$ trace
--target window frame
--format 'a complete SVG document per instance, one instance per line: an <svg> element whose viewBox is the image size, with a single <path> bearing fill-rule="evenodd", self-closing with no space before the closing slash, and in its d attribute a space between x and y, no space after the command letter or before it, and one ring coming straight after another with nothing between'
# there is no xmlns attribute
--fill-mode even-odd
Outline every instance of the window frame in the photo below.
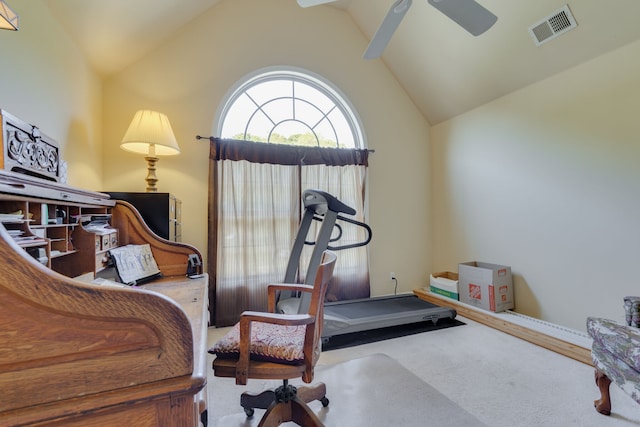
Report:
<svg viewBox="0 0 640 427"><path fill-rule="evenodd" d="M253 87L266 82L278 80L290 80L305 84L320 92L329 98L345 119L353 137L354 147L347 147L341 144L336 134L338 148L354 148L367 149L366 135L359 116L356 110L349 100L336 85L324 78L310 71L301 68L289 66L274 66L259 69L238 80L227 92L223 98L216 115L214 134L223 137L222 133L225 120L231 108L240 97ZM318 136L312 127L308 123L297 120L309 128L318 141ZM295 100L304 102L318 108L316 105L303 98L295 98L295 93L293 96ZM271 98L268 103L283 96L278 95ZM327 119L335 133L334 125L328 117ZM269 137L277 125L276 123L269 133ZM245 125L244 134L247 130L249 120ZM319 108L324 117L328 116Z"/></svg>

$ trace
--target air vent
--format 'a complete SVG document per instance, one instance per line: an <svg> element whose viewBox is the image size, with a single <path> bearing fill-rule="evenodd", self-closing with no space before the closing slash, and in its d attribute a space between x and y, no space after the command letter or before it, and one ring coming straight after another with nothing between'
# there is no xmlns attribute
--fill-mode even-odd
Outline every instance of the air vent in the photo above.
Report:
<svg viewBox="0 0 640 427"><path fill-rule="evenodd" d="M529 32L537 46L539 46L577 27L577 24L567 4L564 7L556 11L539 22L533 25L529 28Z"/></svg>

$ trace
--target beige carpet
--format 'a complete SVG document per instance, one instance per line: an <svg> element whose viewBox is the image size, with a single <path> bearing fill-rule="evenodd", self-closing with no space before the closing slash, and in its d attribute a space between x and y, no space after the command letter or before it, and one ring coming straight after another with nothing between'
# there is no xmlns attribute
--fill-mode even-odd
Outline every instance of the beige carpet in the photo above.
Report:
<svg viewBox="0 0 640 427"><path fill-rule="evenodd" d="M360 426L374 427L435 426L444 425L433 416L433 407L427 398L415 398L411 392L414 387L420 390L434 389L447 399L447 406L453 401L462 414L471 416L490 427L563 427L568 426L591 427L640 427L640 406L616 386L611 386L614 413L609 417L600 415L593 408L593 401L598 395L591 367L459 316L466 325L342 349L323 352L316 371L318 378L325 374L330 405L324 416L319 402L314 408L326 421L327 427ZM210 426L248 427L257 425L257 421L247 421L239 405L239 395L246 390L256 392L279 384L251 379L248 386L236 386L233 379L208 377ZM332 369L353 366L349 362L381 354L386 355L393 364L403 366L402 379L384 378L384 372L378 369L352 369L348 376L336 375L330 378ZM211 328L208 333L211 345L228 330ZM363 383L347 380L355 374ZM384 417L386 413L393 414L393 423ZM366 389L365 396L358 397L357 391ZM412 380L404 381L407 370L411 375ZM377 386L378 380L386 386ZM256 411L255 419L262 414Z"/></svg>
<svg viewBox="0 0 640 427"><path fill-rule="evenodd" d="M316 371L316 380L324 382L330 391L330 405L324 409L318 401L309 404L326 426L344 426L355 427L419 425L419 421L428 416L429 425L444 427L480 427L486 425L413 374L389 356L382 354L375 354L333 365L320 367ZM248 420L243 412L222 417L209 424L220 427L243 426L257 426L264 411L257 409L253 419ZM397 396L402 396L402 405L397 404ZM283 425L296 425L291 422Z"/></svg>

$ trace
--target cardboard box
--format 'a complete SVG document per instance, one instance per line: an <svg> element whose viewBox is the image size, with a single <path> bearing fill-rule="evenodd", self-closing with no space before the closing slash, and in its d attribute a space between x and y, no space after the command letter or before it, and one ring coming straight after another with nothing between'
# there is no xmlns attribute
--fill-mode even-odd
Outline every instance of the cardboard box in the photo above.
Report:
<svg viewBox="0 0 640 427"><path fill-rule="evenodd" d="M430 274L430 286L429 290L434 293L448 297L457 300L459 299L458 282L458 274L451 272L441 272L437 273Z"/></svg>
<svg viewBox="0 0 640 427"><path fill-rule="evenodd" d="M512 279L511 268L507 266L473 261L473 262L460 263L458 268L459 278L459 297L460 301L492 312L499 312L510 309L515 308Z"/></svg>

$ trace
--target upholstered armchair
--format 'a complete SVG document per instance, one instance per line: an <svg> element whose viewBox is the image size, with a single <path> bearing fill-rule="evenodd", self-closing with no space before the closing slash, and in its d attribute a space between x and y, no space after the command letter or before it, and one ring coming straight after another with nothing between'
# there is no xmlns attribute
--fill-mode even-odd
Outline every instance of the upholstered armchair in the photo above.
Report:
<svg viewBox="0 0 640 427"><path fill-rule="evenodd" d="M640 403L640 328L636 327L640 324L640 297L625 297L625 304L627 325L606 319L590 317L587 320L587 331L593 340L592 351L592 358L595 368L595 380L601 394L600 399L594 401L594 406L599 413L610 416L611 410L611 404L609 388L611 381L632 397L636 402Z"/></svg>

